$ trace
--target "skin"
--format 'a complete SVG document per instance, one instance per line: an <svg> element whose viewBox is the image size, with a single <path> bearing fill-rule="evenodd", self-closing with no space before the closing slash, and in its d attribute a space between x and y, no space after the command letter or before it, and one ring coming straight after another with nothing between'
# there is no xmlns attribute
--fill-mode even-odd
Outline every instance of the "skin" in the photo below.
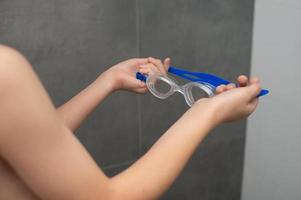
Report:
<svg viewBox="0 0 301 200"><path fill-rule="evenodd" d="M127 90L139 93L148 92L145 84L135 79L134 75L137 70L146 74L155 71L166 72L170 63L170 58L165 59L163 63L159 60L154 58L131 59L115 65L101 75L85 89L65 104L56 109L53 105L41 83L28 61L17 51L8 47L0 46L0 141L0 199L29 199L82 200L96 199L115 200L119 199L126 200L138 200L157 199L168 189L182 170L197 147L211 130L222 123L238 120L246 117L254 111L258 103L257 95L260 91L259 79L254 78L249 81L247 77L243 76L238 77L238 83L241 87L237 88L233 85L221 86L217 89L218 96L208 99L201 99L185 112L181 118L171 126L151 148L148 152L127 169L114 177L107 177L97 165L87 151L74 135L73 131L77 129L88 115L100 104L103 99L116 90Z"/></svg>

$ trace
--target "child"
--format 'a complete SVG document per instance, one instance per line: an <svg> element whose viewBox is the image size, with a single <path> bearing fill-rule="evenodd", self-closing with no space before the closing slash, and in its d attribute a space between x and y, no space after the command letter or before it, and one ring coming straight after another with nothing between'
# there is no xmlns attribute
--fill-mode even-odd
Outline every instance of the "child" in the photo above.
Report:
<svg viewBox="0 0 301 200"><path fill-rule="evenodd" d="M149 73L155 70L165 74L170 64L170 59L165 59L163 63L159 60L154 58L140 58L127 60L112 67L101 75L85 89L65 104L56 109L53 105L41 83L28 62L20 53L10 47L0 46L0 167L0 199L16 199L93 200L97 199L112 200L132 200L157 199L175 180L197 147L212 129L222 123L238 120L246 117L254 111L258 102L257 95L260 91L259 79L254 78L249 81L247 77L243 76L238 77L238 88L233 84L217 87L217 95L212 98L199 100L172 126L162 136L153 146L150 150L125 171L111 178L107 177L100 169L84 147L73 134L83 121L108 95L117 90L127 90L139 93L145 93L148 87L142 82L135 79L135 72Z"/></svg>

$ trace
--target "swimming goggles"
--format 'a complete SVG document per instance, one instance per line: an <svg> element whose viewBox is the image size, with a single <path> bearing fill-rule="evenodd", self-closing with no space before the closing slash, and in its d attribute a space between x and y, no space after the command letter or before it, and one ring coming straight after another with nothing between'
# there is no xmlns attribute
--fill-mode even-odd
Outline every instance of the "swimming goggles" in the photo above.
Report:
<svg viewBox="0 0 301 200"><path fill-rule="evenodd" d="M216 88L221 85L227 85L231 82L212 74L198 72L194 72L188 71L174 67L170 67L168 71L170 73L177 76L190 81L183 85L178 85L176 81L170 76L158 73L153 73L147 76L138 72L136 74L136 79L146 82L146 84L150 92L155 96L161 99L165 99L167 98L176 92L180 92L184 97L187 104L191 107L200 97L194 92L196 91L201 94L201 98L214 96ZM266 95L270 92L263 88L257 96L258 97ZM165 89L160 88L161 84L165 85Z"/></svg>

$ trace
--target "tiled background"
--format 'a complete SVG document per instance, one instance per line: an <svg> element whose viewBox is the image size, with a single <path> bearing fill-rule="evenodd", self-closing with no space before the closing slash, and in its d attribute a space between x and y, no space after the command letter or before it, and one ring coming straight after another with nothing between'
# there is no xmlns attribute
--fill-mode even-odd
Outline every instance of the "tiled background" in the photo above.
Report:
<svg viewBox="0 0 301 200"><path fill-rule="evenodd" d="M249 74L253 13L253 0L133 0L29 0L25 1L15 0L0 0L0 42L17 48L28 57L56 105L62 104L90 83L102 72L117 62L134 57L152 56L162 58L170 56L174 65L193 70L215 73L233 81L238 74ZM127 92L117 92L103 102L78 131L77 136L84 144L97 162L108 175L114 175L127 167L150 148L151 146L164 132L188 108L180 95L175 95L164 101L158 99L149 94L143 95L131 94ZM245 135L245 120L220 126L203 142L177 181L161 199L200 199L209 200L228 199L235 200L240 198Z"/></svg>

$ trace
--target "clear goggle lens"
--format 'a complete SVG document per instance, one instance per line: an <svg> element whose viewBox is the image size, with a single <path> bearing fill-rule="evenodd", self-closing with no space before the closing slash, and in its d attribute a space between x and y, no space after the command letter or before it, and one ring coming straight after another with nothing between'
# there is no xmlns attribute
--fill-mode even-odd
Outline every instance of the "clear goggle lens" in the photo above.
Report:
<svg viewBox="0 0 301 200"><path fill-rule="evenodd" d="M152 74L147 77L146 83L149 90L153 95L161 99L165 99L167 98L175 92L179 92L183 94L188 105L191 106L197 101L202 98L206 98L210 97L214 95L214 88L211 86L205 83L199 82L190 82L186 84L181 86L177 84L175 80L171 77L166 75L158 74Z"/></svg>

